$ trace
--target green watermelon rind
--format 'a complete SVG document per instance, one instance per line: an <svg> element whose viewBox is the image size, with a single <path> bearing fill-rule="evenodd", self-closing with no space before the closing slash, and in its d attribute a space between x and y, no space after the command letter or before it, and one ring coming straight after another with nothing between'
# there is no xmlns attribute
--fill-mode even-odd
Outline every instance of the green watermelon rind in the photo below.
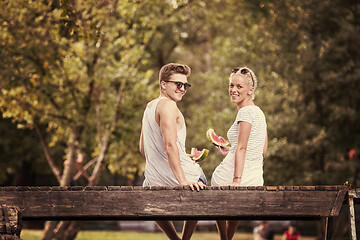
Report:
<svg viewBox="0 0 360 240"><path fill-rule="evenodd" d="M226 142L226 144L220 143L222 142L218 142L210 135L214 134L216 137L221 138L222 138L221 136L217 136L214 130L210 128L206 133L206 135L209 141L216 146L225 147L230 145L229 142L228 142L223 138Z"/></svg>

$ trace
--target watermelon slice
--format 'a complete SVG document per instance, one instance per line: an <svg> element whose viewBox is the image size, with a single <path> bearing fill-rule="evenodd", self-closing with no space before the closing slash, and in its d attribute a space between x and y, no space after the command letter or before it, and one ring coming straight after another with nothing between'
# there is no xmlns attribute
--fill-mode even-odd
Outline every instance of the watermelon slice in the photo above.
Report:
<svg viewBox="0 0 360 240"><path fill-rule="evenodd" d="M213 129L209 129L206 133L206 135L210 142L214 144L216 146L225 147L229 145L229 141L228 143L223 137L219 136L218 137Z"/></svg>
<svg viewBox="0 0 360 240"><path fill-rule="evenodd" d="M190 156L192 156L192 160L196 161L197 162L204 160L207 156L209 152L209 150L208 149L204 149L200 151L196 148L191 148L191 152Z"/></svg>

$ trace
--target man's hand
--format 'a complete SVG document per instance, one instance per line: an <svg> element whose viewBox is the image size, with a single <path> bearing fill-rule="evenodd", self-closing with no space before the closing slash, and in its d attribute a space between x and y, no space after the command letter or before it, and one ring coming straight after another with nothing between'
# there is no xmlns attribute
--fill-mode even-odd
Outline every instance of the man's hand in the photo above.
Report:
<svg viewBox="0 0 360 240"><path fill-rule="evenodd" d="M190 158L192 160L196 163L197 163L199 162L193 159L194 157L194 155L188 154L187 154Z"/></svg>
<svg viewBox="0 0 360 240"><path fill-rule="evenodd" d="M201 182L195 182L183 181L185 182L181 182L180 185L183 186L188 186L190 187L192 191L196 189L198 191L200 191L200 188L202 191L205 187L205 185Z"/></svg>

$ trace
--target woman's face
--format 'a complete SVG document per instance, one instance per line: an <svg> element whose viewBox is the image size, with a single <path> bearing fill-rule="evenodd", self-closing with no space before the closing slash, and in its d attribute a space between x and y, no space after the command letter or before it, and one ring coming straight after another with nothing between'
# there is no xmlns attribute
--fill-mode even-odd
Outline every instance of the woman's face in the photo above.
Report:
<svg viewBox="0 0 360 240"><path fill-rule="evenodd" d="M229 93L232 102L237 104L238 106L244 103L245 101L246 100L251 99L252 91L253 93L253 88L250 88L249 85L248 80L244 76L236 74L235 74L231 76L229 84Z"/></svg>

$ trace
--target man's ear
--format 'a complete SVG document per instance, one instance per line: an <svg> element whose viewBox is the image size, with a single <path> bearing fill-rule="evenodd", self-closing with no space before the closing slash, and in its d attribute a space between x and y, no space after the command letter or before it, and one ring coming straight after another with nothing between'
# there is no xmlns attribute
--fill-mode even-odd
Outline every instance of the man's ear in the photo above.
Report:
<svg viewBox="0 0 360 240"><path fill-rule="evenodd" d="M162 81L161 80L160 85L161 89L164 90L166 89L166 82Z"/></svg>

